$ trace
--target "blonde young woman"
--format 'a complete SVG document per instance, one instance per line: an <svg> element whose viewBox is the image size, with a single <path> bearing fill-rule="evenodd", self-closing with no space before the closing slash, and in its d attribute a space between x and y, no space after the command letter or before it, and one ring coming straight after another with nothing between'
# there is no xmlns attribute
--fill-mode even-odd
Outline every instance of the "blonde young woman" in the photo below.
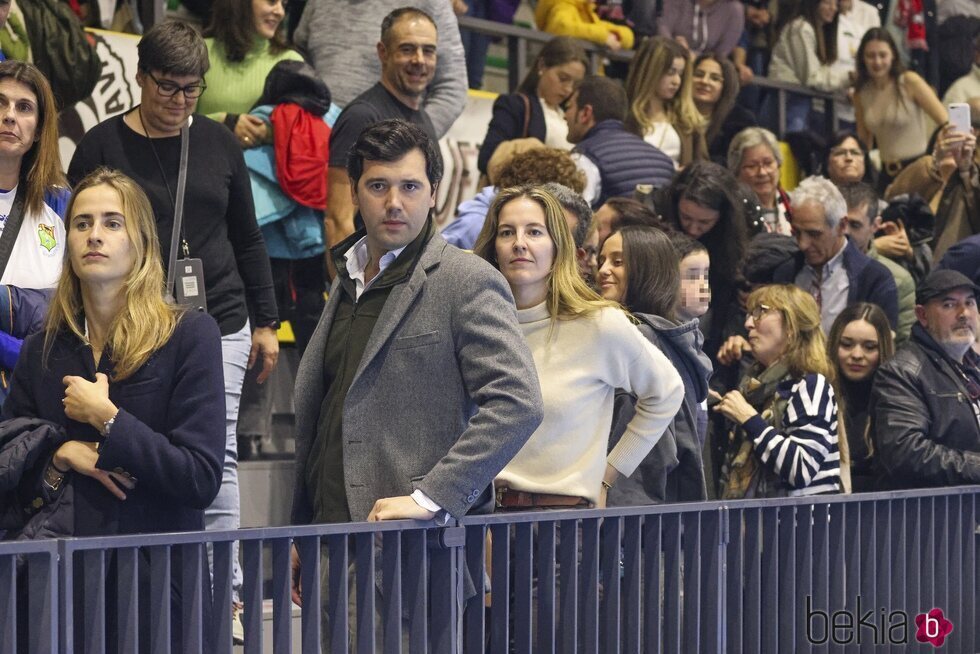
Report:
<svg viewBox="0 0 980 654"><path fill-rule="evenodd" d="M199 530L204 528L204 509L213 501L221 482L224 447L224 402L220 336L215 320L205 313L183 312L164 300L164 275L153 211L143 190L123 174L101 168L80 181L67 210L67 259L48 313L45 332L28 337L14 373L10 395L3 407L3 428L18 418L40 419L54 434L32 453L33 467L25 467L21 488L34 484L24 497L41 498L43 504L33 506L30 520L9 537L85 536ZM58 501L69 488L74 501Z"/></svg>
<svg viewBox="0 0 980 654"><path fill-rule="evenodd" d="M838 440L838 409L833 387L833 369L828 358L817 305L812 296L794 285L770 285L755 289L746 301L748 341L756 361L743 378L738 389L721 396L713 393L717 402L714 408L733 423L730 446L721 482L723 498L798 496L840 492L843 488L841 459L846 457L846 439Z"/></svg>
<svg viewBox="0 0 980 654"><path fill-rule="evenodd" d="M690 56L685 48L674 40L655 36L643 42L630 64L625 86L630 106L625 125L672 158L680 169L693 161L707 159L707 146L704 135L705 120L695 105L692 94L692 69Z"/></svg>
<svg viewBox="0 0 980 654"><path fill-rule="evenodd" d="M498 506L505 509L605 506L607 492L621 475L630 476L663 433L679 409L683 398L683 382L667 358L643 337L617 303L605 300L588 287L579 274L573 238L557 200L541 188L527 186L505 189L495 199L473 251L500 269L515 296L520 324L532 352L541 387L545 413L543 422L496 480ZM615 391L618 387L637 395L636 414L617 445L607 454Z"/></svg>

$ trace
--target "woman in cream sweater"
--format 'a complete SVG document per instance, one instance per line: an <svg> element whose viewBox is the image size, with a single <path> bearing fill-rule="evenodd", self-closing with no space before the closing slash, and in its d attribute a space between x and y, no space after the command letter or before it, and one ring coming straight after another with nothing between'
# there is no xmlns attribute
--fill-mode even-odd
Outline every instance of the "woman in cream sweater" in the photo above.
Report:
<svg viewBox="0 0 980 654"><path fill-rule="evenodd" d="M545 418L528 442L498 476L496 483L498 507L506 509L605 506L607 492L621 475L629 476L652 448L679 410L683 397L683 383L669 360L643 337L618 304L601 298L579 277L573 239L561 209L554 197L536 186L502 190L493 203L473 251L499 269L508 281L516 301L519 320L534 357L544 400ZM619 387L637 396L636 413L618 444L607 454L615 391Z"/></svg>

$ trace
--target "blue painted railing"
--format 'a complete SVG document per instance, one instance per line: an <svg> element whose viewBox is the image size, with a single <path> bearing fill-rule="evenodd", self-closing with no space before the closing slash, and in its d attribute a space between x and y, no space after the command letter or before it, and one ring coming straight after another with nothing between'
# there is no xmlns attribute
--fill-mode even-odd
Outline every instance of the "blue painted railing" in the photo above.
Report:
<svg viewBox="0 0 980 654"><path fill-rule="evenodd" d="M265 636L273 652L693 652L904 652L918 645L916 617L937 608L925 625L936 634L948 620L953 626L943 645L943 652L978 652L978 502L980 486L856 495L472 516L446 526L405 521L9 543L0 543L0 652L232 652L231 610L231 588L231 541L241 541L244 577L246 652L262 652ZM299 557L303 606L294 635L290 558L294 544ZM214 592L207 586L206 543L214 548ZM263 606L271 604L271 634L263 634Z"/></svg>

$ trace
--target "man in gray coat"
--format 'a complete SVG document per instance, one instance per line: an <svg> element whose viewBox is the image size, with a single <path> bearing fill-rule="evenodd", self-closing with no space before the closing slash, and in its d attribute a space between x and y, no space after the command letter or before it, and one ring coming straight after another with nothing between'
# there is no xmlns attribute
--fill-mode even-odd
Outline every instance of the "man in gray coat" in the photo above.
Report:
<svg viewBox="0 0 980 654"><path fill-rule="evenodd" d="M297 372L295 396L297 469L292 512L293 523L460 517L490 497L489 483L522 446L542 420L542 401L532 358L519 329L514 301L504 277L487 263L444 242L430 216L442 170L435 144L416 126L401 120L386 120L364 130L352 148L348 162L353 200L364 226L332 251L338 272L327 305Z"/></svg>

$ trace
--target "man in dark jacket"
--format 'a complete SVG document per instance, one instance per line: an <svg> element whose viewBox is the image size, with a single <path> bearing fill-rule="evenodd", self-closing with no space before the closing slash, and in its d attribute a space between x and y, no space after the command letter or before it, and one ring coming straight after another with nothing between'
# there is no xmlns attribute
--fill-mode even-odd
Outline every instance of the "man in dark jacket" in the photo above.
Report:
<svg viewBox="0 0 980 654"><path fill-rule="evenodd" d="M48 304L55 289L35 290L0 284L0 407L7 396L10 380L10 375L16 363L24 338L42 328Z"/></svg>
<svg viewBox="0 0 980 654"><path fill-rule="evenodd" d="M791 195L792 214L791 225L801 252L799 257L780 266L774 273L774 283L794 283L813 295L821 311L821 323L825 333L829 333L835 318L848 305L857 302L870 302L878 305L885 313L894 331L898 326L898 295L895 280L887 268L858 250L845 236L847 212L846 203L841 193L829 179L813 176L802 181Z"/></svg>
<svg viewBox="0 0 980 654"><path fill-rule="evenodd" d="M977 294L980 289L961 273L951 270L937 270L928 275L917 291L916 322L912 329L910 342L878 370L873 387L870 411L879 459L887 486L900 488L980 483L980 357L971 349L978 330Z"/></svg>
<svg viewBox="0 0 980 654"><path fill-rule="evenodd" d="M595 211L610 197L632 197L638 183L662 188L669 184L675 172L673 161L666 154L637 135L626 130L623 122L628 111L628 100L624 89L617 81L604 77L591 75L585 78L565 105L565 119L568 125L568 141L577 144L573 151L573 156L587 180L584 196Z"/></svg>

